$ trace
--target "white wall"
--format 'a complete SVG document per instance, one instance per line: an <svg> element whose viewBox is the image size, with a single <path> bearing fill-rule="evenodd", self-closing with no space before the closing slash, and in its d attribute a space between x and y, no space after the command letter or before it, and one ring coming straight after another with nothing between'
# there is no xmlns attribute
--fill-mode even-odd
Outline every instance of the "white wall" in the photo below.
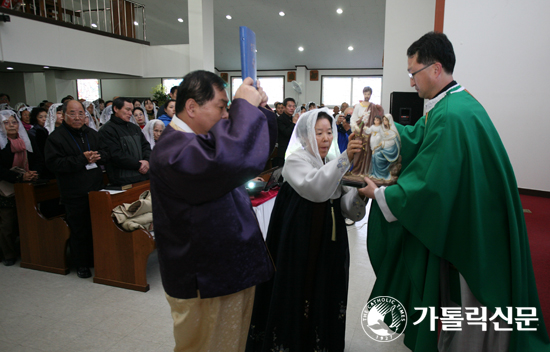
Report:
<svg viewBox="0 0 550 352"><path fill-rule="evenodd" d="M183 44L177 45L151 46L94 34L32 20L15 16L10 16L12 22L0 23L0 61L14 62L69 69L93 71L100 73L110 73L140 77L167 77L182 76L189 72L189 54L188 45Z"/></svg>
<svg viewBox="0 0 550 352"><path fill-rule="evenodd" d="M453 43L457 61L454 74L454 78L468 89L486 108L504 143L514 168L519 187L523 188L550 191L550 139L548 135L550 128L550 118L548 118L548 84L550 77L548 66L550 59L550 23L547 18L550 11L550 2L546 0L509 0L504 3L497 0L462 0L446 2L444 25L444 31Z"/></svg>
<svg viewBox="0 0 550 352"><path fill-rule="evenodd" d="M152 97L151 91L153 87L161 83L161 79L148 79L101 79L102 96L104 100L112 100L115 96L138 97Z"/></svg>
<svg viewBox="0 0 550 352"><path fill-rule="evenodd" d="M435 0L419 0L415 1L401 0L386 0L385 40L384 47L384 60L382 98L382 105L385 111L389 112L390 94L395 91L404 92L414 92L415 90L410 87L410 81L407 72L407 58L406 51L410 45L424 34L434 29L435 11Z"/></svg>

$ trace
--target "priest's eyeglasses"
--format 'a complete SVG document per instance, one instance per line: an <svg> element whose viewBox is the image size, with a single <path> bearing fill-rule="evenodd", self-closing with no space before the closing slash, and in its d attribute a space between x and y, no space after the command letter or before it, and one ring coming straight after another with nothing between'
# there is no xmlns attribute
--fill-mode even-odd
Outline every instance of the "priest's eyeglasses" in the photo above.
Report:
<svg viewBox="0 0 550 352"><path fill-rule="evenodd" d="M414 79L414 76L418 73L429 67L435 63L430 63L432 64L427 65L420 69L412 73L408 73L408 74L410 78L410 79Z"/></svg>

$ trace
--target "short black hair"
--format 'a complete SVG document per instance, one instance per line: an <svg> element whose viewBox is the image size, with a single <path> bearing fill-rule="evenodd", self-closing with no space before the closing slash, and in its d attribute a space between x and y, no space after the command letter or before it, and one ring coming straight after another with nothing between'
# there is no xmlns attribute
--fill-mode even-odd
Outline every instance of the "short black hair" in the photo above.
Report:
<svg viewBox="0 0 550 352"><path fill-rule="evenodd" d="M9 95L5 93L0 93L0 98L5 96L6 98L7 96L8 101L12 102L11 101L11 99Z"/></svg>
<svg viewBox="0 0 550 352"><path fill-rule="evenodd" d="M449 74L453 73L456 60L453 46L445 34L431 31L425 34L411 45L407 50L407 57L412 58L415 54L417 55L416 60L419 64L428 65L436 62L440 62L445 72Z"/></svg>
<svg viewBox="0 0 550 352"><path fill-rule="evenodd" d="M74 100L74 97L73 97L69 95L65 97L61 100L61 103L64 103L71 100Z"/></svg>
<svg viewBox="0 0 550 352"><path fill-rule="evenodd" d="M173 94L175 93L173 92L176 92L178 88L178 86L174 86L170 89L170 93Z"/></svg>
<svg viewBox="0 0 550 352"><path fill-rule="evenodd" d="M141 101L138 99L133 99L132 104L135 105L135 102L140 102L141 105Z"/></svg>
<svg viewBox="0 0 550 352"><path fill-rule="evenodd" d="M186 102L190 99L192 99L200 106L204 105L205 103L215 98L215 88L220 91L225 90L226 84L221 77L211 72L202 70L198 70L189 73L184 77L182 82L178 87L176 103L176 114L178 114L184 110Z"/></svg>
<svg viewBox="0 0 550 352"><path fill-rule="evenodd" d="M312 105L314 108L318 108L317 107L316 103L312 102L311 101L308 105L308 107L309 109Z"/></svg>
<svg viewBox="0 0 550 352"><path fill-rule="evenodd" d="M177 101L173 99L169 99L163 106L165 110L167 108L169 103L171 102L175 102Z"/></svg>
<svg viewBox="0 0 550 352"><path fill-rule="evenodd" d="M142 112L143 114L143 109L140 107L135 107L132 111L132 115L134 115L135 111L138 110Z"/></svg>
<svg viewBox="0 0 550 352"><path fill-rule="evenodd" d="M275 108L276 108L280 105L283 105L284 107L283 103L278 102L275 104Z"/></svg>
<svg viewBox="0 0 550 352"><path fill-rule="evenodd" d="M39 107L34 107L30 113L30 123L31 125L35 125L39 122L37 122L37 117L41 112L45 112L47 113L46 109Z"/></svg>
<svg viewBox="0 0 550 352"><path fill-rule="evenodd" d="M289 97L287 98L285 98L283 102L283 105L286 107L289 101L291 101L295 103L296 105L296 101L293 98Z"/></svg>
<svg viewBox="0 0 550 352"><path fill-rule="evenodd" d="M115 107L119 110L123 108L125 104L125 102L127 102L133 105L131 100L132 99L123 97L119 97L113 100L113 113Z"/></svg>
<svg viewBox="0 0 550 352"><path fill-rule="evenodd" d="M111 103L114 101L111 100L109 100L105 102L105 105L109 104L107 103Z"/></svg>
<svg viewBox="0 0 550 352"><path fill-rule="evenodd" d="M73 99L68 99L70 100L65 100L65 101L62 106L62 110L63 114L65 114L67 110L68 103L71 101L75 101L79 103L82 107L85 112L86 110L86 109L82 103L81 101ZM59 108L56 110L59 111Z"/></svg>
<svg viewBox="0 0 550 352"><path fill-rule="evenodd" d="M372 88L369 86L367 86L363 88L363 93L368 92L370 92L372 95Z"/></svg>
<svg viewBox="0 0 550 352"><path fill-rule="evenodd" d="M307 110L305 106L301 106L300 109L300 111L305 110Z"/></svg>

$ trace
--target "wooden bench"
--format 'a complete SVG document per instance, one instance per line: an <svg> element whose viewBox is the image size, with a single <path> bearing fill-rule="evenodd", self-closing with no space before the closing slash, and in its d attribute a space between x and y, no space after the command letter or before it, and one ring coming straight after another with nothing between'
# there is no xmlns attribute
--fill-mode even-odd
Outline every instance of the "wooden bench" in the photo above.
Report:
<svg viewBox="0 0 550 352"><path fill-rule="evenodd" d="M60 197L59 191L56 180L50 180L47 184L39 185L28 183L20 183L14 184L20 236L21 258L21 267L45 271L65 275L69 273L69 268L67 262L67 243L70 236L70 231L68 226L61 216L47 219L38 211L38 203L58 198Z"/></svg>
<svg viewBox="0 0 550 352"><path fill-rule="evenodd" d="M120 193L114 194L104 191L89 192L93 237L95 274L93 281L97 283L145 292L149 290L146 275L147 259L156 247L153 236L147 231L141 229L130 232L122 230L115 222L111 215L114 208L119 205L136 201L141 193L150 189L149 180L134 184L132 188Z"/></svg>

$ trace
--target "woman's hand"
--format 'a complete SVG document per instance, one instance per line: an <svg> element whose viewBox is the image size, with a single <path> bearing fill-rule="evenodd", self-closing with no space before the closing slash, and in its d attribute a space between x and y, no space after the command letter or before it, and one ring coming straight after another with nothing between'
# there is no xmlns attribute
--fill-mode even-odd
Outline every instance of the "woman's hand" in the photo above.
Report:
<svg viewBox="0 0 550 352"><path fill-rule="evenodd" d="M354 159L353 158L354 154L362 151L362 140L358 139L356 141L355 137L355 133L352 133L348 138L348 143L347 150L348 158L350 161Z"/></svg>

